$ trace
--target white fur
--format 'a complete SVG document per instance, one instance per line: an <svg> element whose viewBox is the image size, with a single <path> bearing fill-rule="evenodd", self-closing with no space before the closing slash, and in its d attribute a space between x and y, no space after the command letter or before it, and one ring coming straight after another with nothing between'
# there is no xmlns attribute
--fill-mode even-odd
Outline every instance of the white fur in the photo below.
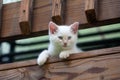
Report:
<svg viewBox="0 0 120 80"><path fill-rule="evenodd" d="M38 65L43 65L46 61L49 56L54 56L58 57L62 59L66 59L71 53L75 53L82 52L81 50L77 48L76 44L77 40L77 32L76 34L72 31L71 26L73 25L72 23L72 25L69 26L65 25L59 26L52 22L50 22L49 25L49 27L51 23L52 24L56 26L57 27L57 31L53 34L50 32L50 28L49 31L49 37L50 43L48 49L49 50L43 50L45 51L41 52L37 60ZM63 38L63 40L59 39L58 36L62 36ZM67 45L66 47L63 46L66 41ZM69 40L68 41L68 36L71 36L71 39ZM78 22L74 23L75 24L79 24L77 23Z"/></svg>

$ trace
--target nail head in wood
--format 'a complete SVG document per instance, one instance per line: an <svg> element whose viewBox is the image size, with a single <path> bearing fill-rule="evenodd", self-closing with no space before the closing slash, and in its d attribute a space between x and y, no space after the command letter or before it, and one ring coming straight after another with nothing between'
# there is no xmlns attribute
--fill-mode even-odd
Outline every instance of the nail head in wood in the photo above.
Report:
<svg viewBox="0 0 120 80"><path fill-rule="evenodd" d="M20 14L19 23L21 30L22 33L26 35L30 34L31 30L31 15L32 17L31 13L31 9L33 9L33 0L21 0L20 10Z"/></svg>

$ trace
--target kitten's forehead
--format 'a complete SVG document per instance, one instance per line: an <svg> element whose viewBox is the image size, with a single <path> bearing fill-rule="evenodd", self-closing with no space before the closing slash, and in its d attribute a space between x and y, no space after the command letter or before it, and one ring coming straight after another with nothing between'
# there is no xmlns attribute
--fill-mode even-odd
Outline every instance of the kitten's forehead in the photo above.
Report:
<svg viewBox="0 0 120 80"><path fill-rule="evenodd" d="M59 26L58 29L58 33L65 34L70 34L71 33L71 29L70 26Z"/></svg>

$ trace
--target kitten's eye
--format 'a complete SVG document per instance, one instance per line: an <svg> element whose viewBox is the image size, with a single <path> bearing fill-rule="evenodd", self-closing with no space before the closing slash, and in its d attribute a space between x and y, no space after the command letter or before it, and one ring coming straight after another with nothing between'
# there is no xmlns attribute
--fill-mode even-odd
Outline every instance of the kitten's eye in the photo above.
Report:
<svg viewBox="0 0 120 80"><path fill-rule="evenodd" d="M69 41L71 38L71 36L69 36L68 39Z"/></svg>
<svg viewBox="0 0 120 80"><path fill-rule="evenodd" d="M62 40L64 38L61 36L57 37Z"/></svg>

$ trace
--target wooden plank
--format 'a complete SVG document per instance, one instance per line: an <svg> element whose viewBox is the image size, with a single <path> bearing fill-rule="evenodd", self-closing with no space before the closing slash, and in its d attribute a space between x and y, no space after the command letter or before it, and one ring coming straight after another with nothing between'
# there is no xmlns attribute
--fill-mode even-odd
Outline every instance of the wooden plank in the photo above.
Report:
<svg viewBox="0 0 120 80"><path fill-rule="evenodd" d="M9 70L4 71L0 71L0 80L42 80L42 76L43 77L45 73L44 74L44 69L43 69L38 66L31 66L33 67L28 67L20 68ZM3 73L3 74L2 75L2 73Z"/></svg>
<svg viewBox="0 0 120 80"><path fill-rule="evenodd" d="M98 21L95 19L97 19L96 16L96 6L98 5L95 5L96 1L97 0L85 0L85 14L88 22L91 23Z"/></svg>
<svg viewBox="0 0 120 80"><path fill-rule="evenodd" d="M68 59L64 60L63 60L56 58L50 58L47 62L46 64L54 63L68 61L72 60L83 59L95 57L100 56L109 55L116 54L120 52L120 47L116 47L112 48L109 48L97 50L90 51L79 53L81 54L72 54ZM26 61L18 62L7 64L0 65L0 71L11 69L23 67L32 66L38 65L36 63L36 59L34 60L30 60Z"/></svg>
<svg viewBox="0 0 120 80"><path fill-rule="evenodd" d="M2 24L2 12L3 0L0 0L0 36L1 38L1 34Z"/></svg>
<svg viewBox="0 0 120 80"><path fill-rule="evenodd" d="M64 6L63 3L64 5L64 0L52 0L52 21L55 22L55 23L61 25L59 24L63 24L63 12L65 7L62 6Z"/></svg>
<svg viewBox="0 0 120 80"><path fill-rule="evenodd" d="M32 14L33 4L33 0L21 0L20 10L20 14L19 23L21 30L23 34L30 34L31 30L31 20L32 16L31 12Z"/></svg>
<svg viewBox="0 0 120 80"><path fill-rule="evenodd" d="M120 59L120 52L117 54L113 54L109 55L99 56L83 59L80 59L63 62L58 62L50 64L48 64L44 66L40 67L36 65L32 66L22 67L23 68L18 68L7 70L0 71L0 80L119 80L120 78L120 63L119 65Z"/></svg>
<svg viewBox="0 0 120 80"><path fill-rule="evenodd" d="M18 68L22 67L33 66L37 64L36 61L36 59L34 60L23 61L11 63L5 64L0 65L0 71L12 69Z"/></svg>
<svg viewBox="0 0 120 80"><path fill-rule="evenodd" d="M113 48L107 48L103 49L95 50L84 52L82 52L78 54L71 54L69 58L65 60L58 59L54 58L52 58L49 60L47 61L50 62L57 62L69 60L67 61L71 60L78 59L84 59L94 57L108 55L115 54L116 52L116 54L120 52L120 47L115 47Z"/></svg>
<svg viewBox="0 0 120 80"><path fill-rule="evenodd" d="M116 54L102 56L99 56L91 58L81 59L75 60L64 62L59 62L51 64L45 65L47 66L46 70L47 69L45 73L46 73L45 76L46 79L55 80L119 80L120 78L120 63L119 65L120 59L120 53Z"/></svg>
<svg viewBox="0 0 120 80"><path fill-rule="evenodd" d="M4 4L3 11L3 17L2 15L3 18L2 23L2 27L1 36L2 38L6 36L7 37L8 35L8 38L11 34L13 36L18 35L22 35L19 25L19 17L20 11L19 13L20 9L19 11L20 7L20 2L16 3L6 4ZM5 6L8 5L10 6Z"/></svg>

